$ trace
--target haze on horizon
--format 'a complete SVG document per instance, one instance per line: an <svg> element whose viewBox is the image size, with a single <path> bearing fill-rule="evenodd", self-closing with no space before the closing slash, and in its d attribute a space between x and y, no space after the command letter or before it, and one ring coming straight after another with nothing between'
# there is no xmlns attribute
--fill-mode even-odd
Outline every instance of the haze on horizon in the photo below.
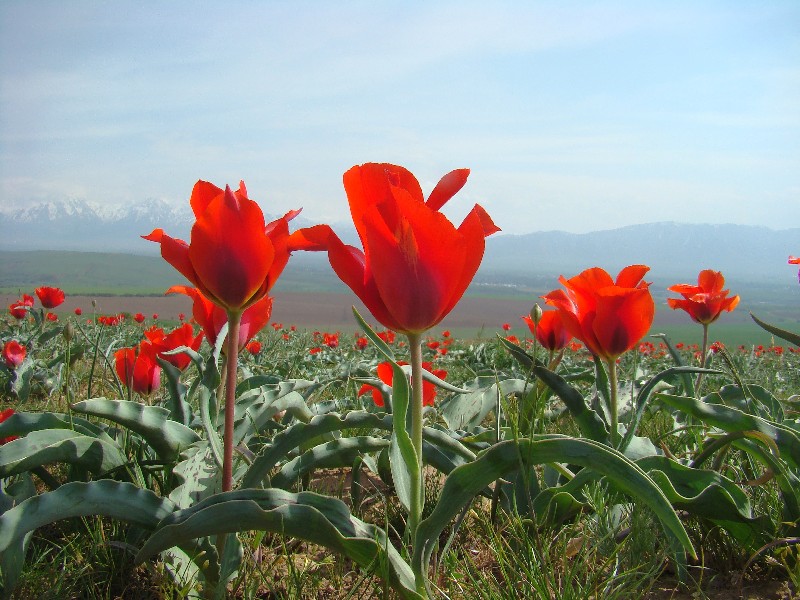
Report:
<svg viewBox="0 0 800 600"><path fill-rule="evenodd" d="M751 224L783 229L800 224L800 3L791 0L757 3L719 1L654 3L602 0L587 3L539 2L247 2L80 2L7 0L0 5L0 204L6 209L75 197L110 206L157 198L175 205L185 203L197 178L234 185L244 178L250 193L272 215L302 206L306 218L320 223L350 220L340 176L352 165L370 161L396 162L416 173L426 194L448 170L471 167L470 181L444 211L457 223L475 202L482 204L506 233L558 230L578 233L660 221Z"/></svg>

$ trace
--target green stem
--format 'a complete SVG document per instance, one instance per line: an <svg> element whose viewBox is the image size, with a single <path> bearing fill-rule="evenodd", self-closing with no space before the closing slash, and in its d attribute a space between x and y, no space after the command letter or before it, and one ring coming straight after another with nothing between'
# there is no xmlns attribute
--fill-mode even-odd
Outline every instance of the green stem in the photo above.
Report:
<svg viewBox="0 0 800 600"><path fill-rule="evenodd" d="M241 312L229 311L228 316L229 327L227 336L226 361L227 368L225 390L225 414L223 444L222 492L226 492L232 489L234 419L235 405L235 395L237 379L238 353L238 342L241 318Z"/></svg>
<svg viewBox="0 0 800 600"><path fill-rule="evenodd" d="M617 367L615 358L610 358L606 361L608 366L610 402L611 436L611 446L616 449L619 443L618 422L618 404Z"/></svg>
<svg viewBox="0 0 800 600"><path fill-rule="evenodd" d="M703 336L701 356L700 368L704 368L706 363L706 356L708 345L708 324L704 322L703 327ZM699 373L696 380L695 385L695 392L699 398L699 390L703 377L704 373Z"/></svg>
<svg viewBox="0 0 800 600"><path fill-rule="evenodd" d="M411 502L408 525L408 532L413 543L415 543L417 528L421 519L424 501L422 446L423 432L423 388L421 335L416 333L407 334L410 351L411 379L411 441L416 455L417 465L411 469ZM426 586L426 574L414 572L417 593L427 597Z"/></svg>

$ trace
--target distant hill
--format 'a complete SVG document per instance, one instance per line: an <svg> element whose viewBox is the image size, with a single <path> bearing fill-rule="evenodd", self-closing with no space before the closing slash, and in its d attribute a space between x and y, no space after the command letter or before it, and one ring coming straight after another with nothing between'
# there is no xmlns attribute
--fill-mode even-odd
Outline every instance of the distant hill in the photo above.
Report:
<svg viewBox="0 0 800 600"><path fill-rule="evenodd" d="M796 303L798 288L795 269L787 264L787 256L800 253L800 228L774 230L763 227L735 225L704 225L661 222L582 234L551 231L517 235L496 234L487 239L485 257L469 293L502 296L539 295L558 286L558 275L571 276L590 266L600 266L615 274L624 265L640 263L652 267L647 277L657 298L665 297L668 284L694 281L699 270L709 268L722 271L733 291L746 285L759 298L769 302L777 294ZM0 212L0 289L12 291L46 283L76 286L87 292L122 293L157 293L181 279L158 257L158 246L139 238L159 226L175 236L188 239L193 216L188 206L178 210L161 200L151 199L141 203L111 210L79 200L41 204L22 210ZM278 285L285 290L343 291L344 287L333 274L323 253L297 253L293 257ZM332 224L346 243L358 243L352 224ZM313 224L301 215L292 222L292 229Z"/></svg>

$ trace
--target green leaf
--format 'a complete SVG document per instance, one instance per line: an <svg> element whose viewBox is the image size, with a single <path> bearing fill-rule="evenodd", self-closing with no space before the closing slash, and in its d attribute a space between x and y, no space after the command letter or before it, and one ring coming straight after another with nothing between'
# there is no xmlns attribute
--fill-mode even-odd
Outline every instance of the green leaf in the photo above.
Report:
<svg viewBox="0 0 800 600"><path fill-rule="evenodd" d="M104 398L95 398L75 403L72 408L78 412L92 415L113 421L139 434L156 452L162 459L170 461L176 460L183 451L200 438L193 430L178 422L170 419L170 411L160 406L147 406L135 401L112 400Z"/></svg>
<svg viewBox="0 0 800 600"><path fill-rule="evenodd" d="M669 368L660 372L650 379L642 388L637 395L636 404L636 409L633 418L627 425L627 429L619 448L624 451L630 443L639 425L653 393L656 389L659 383L674 376L678 375L691 381L690 373L724 374L722 372L711 369L704 369L693 367L678 366Z"/></svg>
<svg viewBox="0 0 800 600"><path fill-rule="evenodd" d="M492 482L517 469L538 464L563 462L587 467L605 476L621 490L649 507L660 520L668 536L694 556L694 548L678 517L661 490L643 470L614 449L595 441L561 436L548 436L537 439L523 439L503 441L491 447L471 463L457 468L447 478L437 503L429 517L420 522L414 542L413 566L416 573L424 573L440 534L452 519L484 488Z"/></svg>
<svg viewBox="0 0 800 600"><path fill-rule="evenodd" d="M358 436L337 439L316 446L290 461L286 463L272 479L272 486L276 488L287 489L300 477L316 468L334 468L352 465L356 459L364 453L379 451L389 446L389 441L383 438L378 438L370 436Z"/></svg>
<svg viewBox="0 0 800 600"><path fill-rule="evenodd" d="M800 334L794 333L763 322L750 312L751 318L762 328L776 336L796 346L800 346Z"/></svg>
<svg viewBox="0 0 800 600"><path fill-rule="evenodd" d="M720 404L707 403L694 398L658 393L657 398L672 407L682 411L708 424L730 433L748 431L757 431L765 435L773 441L780 451L782 459L788 461L796 470L800 464L800 437L792 429Z"/></svg>
<svg viewBox="0 0 800 600"><path fill-rule="evenodd" d="M242 478L241 486L247 488L260 486L272 470L294 450L309 441L328 433L351 429L366 430L375 429L391 431L393 427L392 415L376 414L361 410L350 412L343 416L336 413L314 416L308 423L298 422L274 436L271 444L267 445L255 459ZM474 453L445 432L427 427L423 431L423 440L470 460L474 458Z"/></svg>
<svg viewBox="0 0 800 600"><path fill-rule="evenodd" d="M204 440L196 444L183 454L187 457L173 468L173 473L180 482L170 493L169 497L177 507L186 508L198 502L203 499L221 491L222 487L221 469L216 462L209 443Z"/></svg>
<svg viewBox="0 0 800 600"><path fill-rule="evenodd" d="M33 431L49 429L68 429L87 435L99 438L108 443L114 443L113 439L107 434L103 428L81 417L58 413L46 412L42 413L16 412L0 424L0 438L12 436L24 436Z"/></svg>
<svg viewBox="0 0 800 600"><path fill-rule="evenodd" d="M68 429L49 429L33 431L18 439L0 446L0 478L24 472L49 463L61 462L77 465L95 474L103 474L125 464L127 460L118 445L93 436L88 436Z"/></svg>
<svg viewBox="0 0 800 600"><path fill-rule="evenodd" d="M157 360L163 371L166 377L169 399L166 404L171 419L187 426L192 422L192 409L187 400L188 387L180 381L181 371L171 363L158 356Z"/></svg>
<svg viewBox="0 0 800 600"><path fill-rule="evenodd" d="M559 375L543 367L536 365L533 372L563 401L582 433L586 438L606 444L610 444L610 439L606 425L600 415L587 405L583 396L580 392L572 387Z"/></svg>
<svg viewBox="0 0 800 600"><path fill-rule="evenodd" d="M388 570L387 577L402 599L417 600L421 598L414 590L414 576L410 569L390 543L382 529L351 516L345 504L339 500L309 492L296 494L276 489L245 489L217 494L191 507L171 514L164 518L135 558L139 562L156 553L195 538L251 530L267 531L297 538L321 545L346 556L365 568L376 568L382 565Z"/></svg>
<svg viewBox="0 0 800 600"><path fill-rule="evenodd" d="M87 483L73 482L62 485L56 490L44 493L24 501L13 508L0 515L0 554L4 551L15 541L31 531L43 526L65 518L80 516L99 515L110 517L151 529L175 510L174 504L169 500L158 496L149 490L143 489L129 483L110 480L100 480Z"/></svg>
<svg viewBox="0 0 800 600"><path fill-rule="evenodd" d="M379 352L389 361L396 362L393 351L374 331L361 316L354 305L352 309L354 315L359 325L366 335L376 346Z"/></svg>
<svg viewBox="0 0 800 600"><path fill-rule="evenodd" d="M407 428L409 403L410 399L410 388L407 377L400 366L395 362L391 362L393 371L392 390L392 414L393 424L389 452L392 477L397 495L400 502L407 512L411 510L412 498L412 481L419 478L419 464L416 452Z"/></svg>

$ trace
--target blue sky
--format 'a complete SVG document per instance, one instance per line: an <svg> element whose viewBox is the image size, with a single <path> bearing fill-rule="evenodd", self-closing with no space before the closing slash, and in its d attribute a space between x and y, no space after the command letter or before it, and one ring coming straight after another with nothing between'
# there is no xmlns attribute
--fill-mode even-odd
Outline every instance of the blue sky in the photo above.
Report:
<svg viewBox="0 0 800 600"><path fill-rule="evenodd" d="M468 184L444 210L456 223L478 201L507 233L555 230L582 232L656 221L758 224L780 229L800 225L800 2L646 2L254 2L81 2L4 0L0 5L0 200L6 208L71 197L106 204L123 204L153 197L184 204L199 177L222 185L244 179L251 195L271 215L302 206L307 220L336 223L350 219L340 177L351 165L372 161L395 162L413 171L427 193L444 173L459 166L473 169Z"/></svg>

